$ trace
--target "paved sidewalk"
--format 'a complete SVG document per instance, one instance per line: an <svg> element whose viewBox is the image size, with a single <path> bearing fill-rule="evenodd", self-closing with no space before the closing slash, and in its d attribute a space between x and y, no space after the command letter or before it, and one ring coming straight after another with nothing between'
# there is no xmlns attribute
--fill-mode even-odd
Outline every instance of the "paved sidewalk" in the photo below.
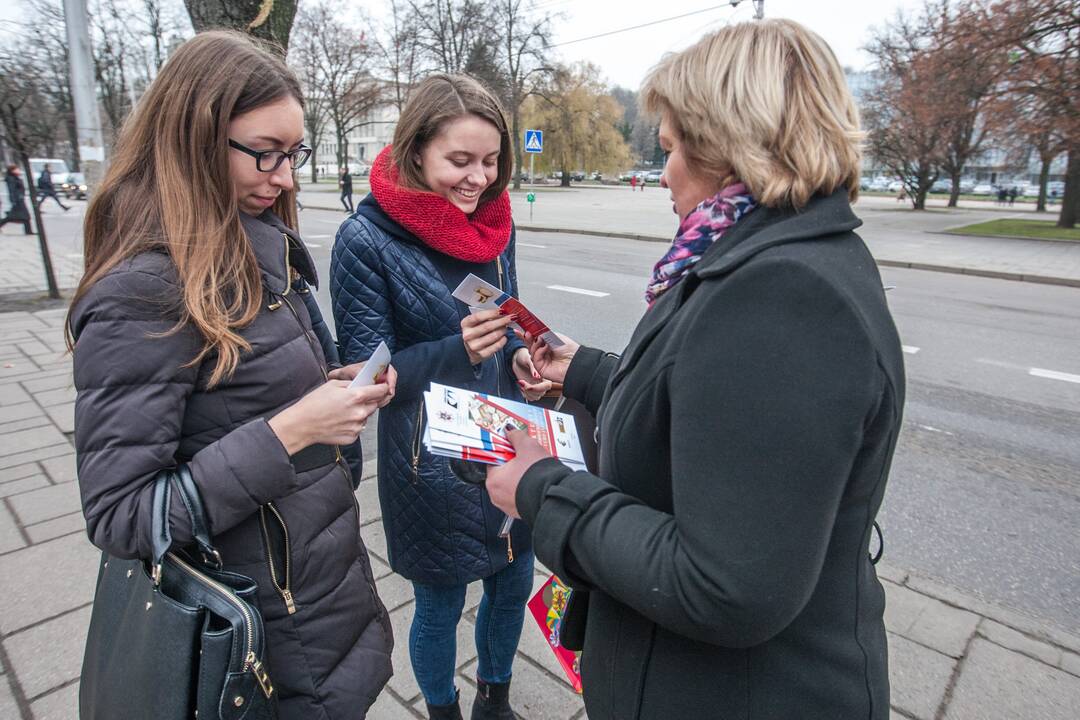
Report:
<svg viewBox="0 0 1080 720"><path fill-rule="evenodd" d="M0 597L0 719L70 720L76 717L77 685L99 554L87 541L81 513L70 438L74 423L70 359L64 355L61 331L64 310L0 313L0 574L4 590ZM884 564L879 567L887 596L886 623L889 633L893 718L964 720L1012 719L1072 720L1080 706L1080 639L1038 620L981 602L944 584ZM422 718L423 704L407 658L407 636L413 608L409 583L389 570L372 466L358 491L364 538L370 550L379 591L390 613L397 642L393 659L396 673L369 716L377 720ZM515 667L513 701L521 718L563 720L584 718L584 706L565 681L540 632L528 617ZM466 706L472 700L475 663L472 636L480 587L477 582L470 591L458 641L458 682ZM536 588L545 580L544 572L536 573Z"/></svg>

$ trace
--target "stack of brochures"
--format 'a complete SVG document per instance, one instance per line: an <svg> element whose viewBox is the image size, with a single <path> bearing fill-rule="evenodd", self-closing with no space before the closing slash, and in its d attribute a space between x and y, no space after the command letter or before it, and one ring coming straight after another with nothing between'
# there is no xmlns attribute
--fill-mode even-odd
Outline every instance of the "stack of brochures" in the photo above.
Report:
<svg viewBox="0 0 1080 720"><path fill-rule="evenodd" d="M431 383L430 390L423 394L427 421L424 428L423 441L429 452L435 455L490 464L501 464L515 457L515 452L506 436L508 430L517 429L525 431L545 448L549 453L574 470L586 470L585 461L573 417L567 414L478 392Z"/></svg>

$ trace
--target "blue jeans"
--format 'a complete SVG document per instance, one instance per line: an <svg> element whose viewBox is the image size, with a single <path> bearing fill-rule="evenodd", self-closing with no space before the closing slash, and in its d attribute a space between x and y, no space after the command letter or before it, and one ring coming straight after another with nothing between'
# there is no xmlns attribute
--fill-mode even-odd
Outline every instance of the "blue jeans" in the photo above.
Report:
<svg viewBox="0 0 1080 720"><path fill-rule="evenodd" d="M410 631L409 648L413 671L426 702L432 705L446 705L455 702L456 629L464 607L467 585L445 586L413 582L415 601L415 612ZM487 683L505 683L510 681L513 661L522 630L527 602L532 592L534 555L530 552L519 556L500 572L482 580L484 593L478 609L475 636L478 658L477 677Z"/></svg>

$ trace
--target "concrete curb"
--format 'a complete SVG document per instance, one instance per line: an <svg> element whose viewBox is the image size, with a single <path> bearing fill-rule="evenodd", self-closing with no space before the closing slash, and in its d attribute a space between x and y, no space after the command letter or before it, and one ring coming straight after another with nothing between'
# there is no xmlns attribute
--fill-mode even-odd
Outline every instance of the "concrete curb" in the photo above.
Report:
<svg viewBox="0 0 1080 720"><path fill-rule="evenodd" d="M1071 243L1075 244L1080 243L1080 240L1076 240L1055 238L1040 238L1028 236L1000 235L975 235L967 233L956 232L950 229L939 231L924 231L933 234L956 236L970 238L1006 239L1058 243ZM957 226L961 228L966 226Z"/></svg>
<svg viewBox="0 0 1080 720"><path fill-rule="evenodd" d="M876 259L876 263L880 266L957 274L1070 287L1080 287L1080 279L1038 275L934 264L883 259ZM671 243L672 238L643 234L582 229L552 227L517 224L517 229L522 231L585 235L651 242ZM338 209L306 204L305 208L333 211ZM960 235L954 233L936 233Z"/></svg>

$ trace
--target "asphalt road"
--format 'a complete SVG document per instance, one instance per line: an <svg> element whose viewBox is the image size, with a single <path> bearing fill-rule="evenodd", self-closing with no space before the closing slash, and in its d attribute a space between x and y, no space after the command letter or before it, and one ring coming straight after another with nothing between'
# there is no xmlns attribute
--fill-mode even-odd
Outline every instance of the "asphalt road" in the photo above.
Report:
<svg viewBox="0 0 1080 720"><path fill-rule="evenodd" d="M1080 332L1080 289L939 273L883 268L884 283L895 286L887 295L907 351L908 393L905 422L880 520L885 534L887 561L1080 633ZM518 239L518 271L522 299L553 327L583 342L612 350L621 349L645 308L641 294L651 266L663 251L662 244L590 236L521 232ZM303 234L324 278L341 213L308 209L301 216ZM80 211L61 216L50 211L56 257L79 252L63 226L78 224ZM374 422L364 435L367 456L375 452ZM317 294L329 318L328 283Z"/></svg>

